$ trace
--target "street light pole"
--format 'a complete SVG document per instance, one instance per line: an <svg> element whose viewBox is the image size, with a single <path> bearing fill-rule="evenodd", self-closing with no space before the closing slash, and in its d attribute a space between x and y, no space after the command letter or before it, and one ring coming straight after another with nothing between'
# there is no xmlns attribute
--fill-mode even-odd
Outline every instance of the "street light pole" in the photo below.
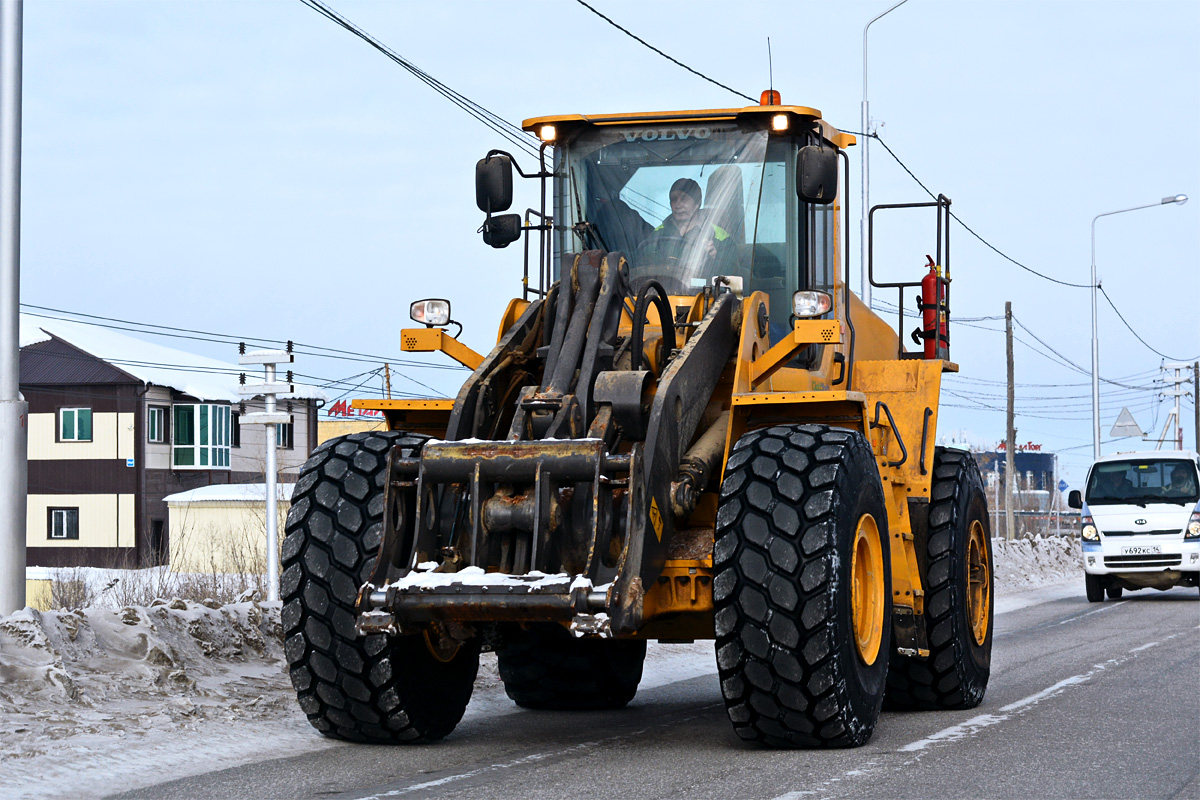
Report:
<svg viewBox="0 0 1200 800"><path fill-rule="evenodd" d="M1159 202L1099 214L1094 217L1091 224L1091 315L1092 337L1092 394L1093 440L1094 459L1099 459L1101 454L1101 435L1099 407L1099 367L1098 342L1097 291L1098 287L1095 252L1095 228L1097 220L1102 217L1169 204L1183 205L1188 200L1187 195L1180 194L1173 196L1165 197Z"/></svg>
<svg viewBox="0 0 1200 800"><path fill-rule="evenodd" d="M0 0L0 615L7 615L25 606L27 486L27 433L28 407L19 390L20 206L21 164L22 54L22 29L23 7L20 0Z"/></svg>
<svg viewBox="0 0 1200 800"><path fill-rule="evenodd" d="M863 135L861 155L862 183L862 201L860 223L860 247L861 301L870 309L872 293L869 276L867 254L868 243L869 195L869 140L868 65L867 54L868 32L869 26L907 1L901 0L870 20L864 27L863 36L863 98L861 108L861 131Z"/></svg>

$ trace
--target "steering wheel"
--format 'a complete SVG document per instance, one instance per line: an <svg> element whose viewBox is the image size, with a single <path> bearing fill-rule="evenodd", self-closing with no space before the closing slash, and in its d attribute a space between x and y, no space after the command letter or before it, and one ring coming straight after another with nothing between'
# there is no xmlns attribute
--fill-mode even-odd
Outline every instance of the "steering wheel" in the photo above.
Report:
<svg viewBox="0 0 1200 800"><path fill-rule="evenodd" d="M696 288L686 285L683 278L677 273L656 265L652 267L631 269L629 281L631 288L635 294L640 293L644 286L651 281L657 281L669 295L692 295L696 293Z"/></svg>
<svg viewBox="0 0 1200 800"><path fill-rule="evenodd" d="M657 280L670 295L691 295L696 293L696 288L690 285L687 276L693 274L706 275L711 257L701 248L699 264L685 263L685 254L694 258L695 246L683 237L657 232L640 245L631 264L630 283L637 292L647 280Z"/></svg>

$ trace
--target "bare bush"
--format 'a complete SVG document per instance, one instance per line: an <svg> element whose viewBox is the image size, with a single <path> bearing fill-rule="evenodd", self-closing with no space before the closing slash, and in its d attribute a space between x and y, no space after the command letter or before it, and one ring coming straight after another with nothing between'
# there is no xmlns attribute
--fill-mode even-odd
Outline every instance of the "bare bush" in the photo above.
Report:
<svg viewBox="0 0 1200 800"><path fill-rule="evenodd" d="M94 603L95 597L82 568L78 567L54 569L50 574L51 581L50 585L51 595L50 604L52 610L75 610L87 607Z"/></svg>
<svg viewBox="0 0 1200 800"><path fill-rule="evenodd" d="M51 574L51 602L54 609L70 610L96 605L120 608L128 606L149 606L156 600L178 599L207 605L232 603L253 597L268 597L265 519L260 515L246 515L236 529L197 524L185 510L179 525L174 526L170 566L138 568L132 553L114 555L103 568L108 574L99 582L94 571L79 567L57 570ZM283 513L278 528L284 528Z"/></svg>

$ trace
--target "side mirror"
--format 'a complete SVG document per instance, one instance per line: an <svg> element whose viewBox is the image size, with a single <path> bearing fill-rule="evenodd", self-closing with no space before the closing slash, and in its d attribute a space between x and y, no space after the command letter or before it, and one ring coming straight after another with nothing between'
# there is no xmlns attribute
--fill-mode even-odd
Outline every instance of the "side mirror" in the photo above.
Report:
<svg viewBox="0 0 1200 800"><path fill-rule="evenodd" d="M837 161L837 150L832 147L824 147L810 145L799 148L797 162L797 191L800 198L807 203L828 204L834 201L837 191L838 176Z"/></svg>
<svg viewBox="0 0 1200 800"><path fill-rule="evenodd" d="M511 207L513 192L513 168L511 160L507 156L495 154L477 162L476 173L476 200L478 209L488 214L505 211Z"/></svg>
<svg viewBox="0 0 1200 800"><path fill-rule="evenodd" d="M1081 494L1079 490L1073 490L1069 492L1067 504L1071 509L1082 509L1083 506Z"/></svg>
<svg viewBox="0 0 1200 800"><path fill-rule="evenodd" d="M496 216L490 216L484 223L482 231L483 241L494 248L503 248L521 238L523 228L521 216L516 213Z"/></svg>

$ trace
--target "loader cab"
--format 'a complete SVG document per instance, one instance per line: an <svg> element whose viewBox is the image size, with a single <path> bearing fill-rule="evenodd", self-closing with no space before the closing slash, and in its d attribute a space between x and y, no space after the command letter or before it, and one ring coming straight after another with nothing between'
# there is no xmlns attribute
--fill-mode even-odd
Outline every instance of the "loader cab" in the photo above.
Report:
<svg viewBox="0 0 1200 800"><path fill-rule="evenodd" d="M655 279L672 295L695 295L719 275L742 277L744 292L763 291L770 297L770 325L774 340L790 329L793 293L800 289L835 293L835 206L831 203L805 202L798 191L797 169L802 149L820 142L833 160L836 149L822 138L817 120L798 114L747 113L743 110L726 118L689 120L654 117L617 122L559 118L555 120L553 206L554 229L551 280L583 250L622 251L627 257L633 289ZM671 191L683 178L694 194L695 218L683 234L671 204Z"/></svg>

